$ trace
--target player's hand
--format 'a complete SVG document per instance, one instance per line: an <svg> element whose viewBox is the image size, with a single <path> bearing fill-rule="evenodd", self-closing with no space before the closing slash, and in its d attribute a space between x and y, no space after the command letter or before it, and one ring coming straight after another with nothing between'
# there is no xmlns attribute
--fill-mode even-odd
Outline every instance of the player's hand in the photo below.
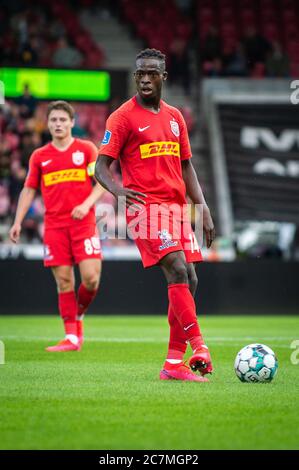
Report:
<svg viewBox="0 0 299 470"><path fill-rule="evenodd" d="M82 220L88 213L90 209L91 208L87 205L83 203L75 207L74 208L71 213L72 218L75 219Z"/></svg>
<svg viewBox="0 0 299 470"><path fill-rule="evenodd" d="M215 238L215 230L213 221L208 206L204 206L203 211L203 229L205 233L206 238L206 242L207 248L211 248L210 247L212 243Z"/></svg>
<svg viewBox="0 0 299 470"><path fill-rule="evenodd" d="M133 190L126 188L121 188L114 192L114 195L116 198L121 197L125 197L126 199L126 207L128 208L130 207L137 210L142 210L142 206L146 204L146 202L140 197L145 198L147 198L146 194ZM141 204L136 204L136 200L139 203Z"/></svg>
<svg viewBox="0 0 299 470"><path fill-rule="evenodd" d="M14 243L18 243L20 237L21 229L21 225L16 223L14 223L9 232L9 236L11 241Z"/></svg>

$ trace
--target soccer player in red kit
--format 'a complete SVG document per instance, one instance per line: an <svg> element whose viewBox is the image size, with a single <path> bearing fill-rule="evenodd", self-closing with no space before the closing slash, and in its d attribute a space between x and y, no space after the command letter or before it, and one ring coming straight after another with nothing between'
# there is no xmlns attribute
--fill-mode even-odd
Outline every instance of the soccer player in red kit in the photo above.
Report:
<svg viewBox="0 0 299 470"><path fill-rule="evenodd" d="M34 199L37 189L41 188L45 207L44 260L44 265L51 268L57 285L59 310L64 324L65 338L56 345L45 348L50 352L80 351L83 341L83 318L98 289L101 270L101 250L99 237L96 226L94 205L103 192L103 188L97 183L93 186L92 181L97 153L97 147L91 142L71 137L74 124L74 110L70 104L64 101L57 101L49 103L48 112L48 126L52 139L50 143L34 151L30 158L28 174L19 199L14 223L10 230L10 239L17 244L20 236L22 222ZM81 278L81 283L76 297L75 291L74 264L78 264Z"/></svg>
<svg viewBox="0 0 299 470"><path fill-rule="evenodd" d="M191 162L191 151L185 122L180 111L161 100L162 86L167 77L164 54L154 49L146 49L137 55L135 78L138 93L109 116L106 125L106 129L96 165L95 178L117 198L123 195L126 199L128 225L144 235L137 237L135 241L140 252L144 267L159 265L165 275L168 285L170 338L167 357L159 377L163 380L183 380L201 382L207 381L205 374L213 372L209 350L205 344L198 324L194 299L197 283L197 279L194 264L203 259L189 221L185 219L184 215L171 210L172 204L184 208L187 193L194 203L203 205L203 228L206 236L207 246L211 245L215 235L213 222ZM119 159L122 171L123 187L115 182L110 171L110 165L115 159ZM188 365L182 361L189 341L193 352ZM154 237L149 234L156 225L160 228ZM171 230L168 226L181 228L180 235ZM137 218L132 215L132 210L140 209ZM159 212L151 211L155 205L163 209ZM202 374L197 376L196 369Z"/></svg>

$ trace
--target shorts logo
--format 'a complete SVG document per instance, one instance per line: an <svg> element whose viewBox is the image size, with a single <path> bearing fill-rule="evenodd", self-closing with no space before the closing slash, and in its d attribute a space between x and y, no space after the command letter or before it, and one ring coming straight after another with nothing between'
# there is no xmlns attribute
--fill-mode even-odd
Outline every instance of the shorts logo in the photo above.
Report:
<svg viewBox="0 0 299 470"><path fill-rule="evenodd" d="M110 141L110 137L111 139L112 132L108 130L106 130L102 141L102 145L107 145Z"/></svg>
<svg viewBox="0 0 299 470"><path fill-rule="evenodd" d="M172 235L165 229L163 229L157 233L162 243L159 247L159 249L160 251L166 249L170 247L176 246L178 245L178 241L172 241Z"/></svg>
<svg viewBox="0 0 299 470"><path fill-rule="evenodd" d="M43 175L43 178L45 186L50 186L55 184L73 181L80 181L82 182L86 180L86 170L84 169L78 169L74 168L72 169L68 169L50 173Z"/></svg>
<svg viewBox="0 0 299 470"><path fill-rule="evenodd" d="M49 261L53 259L53 255L51 254L49 245L44 245L44 259L45 261Z"/></svg>
<svg viewBox="0 0 299 470"><path fill-rule="evenodd" d="M178 123L174 120L170 121L170 124L171 130L176 137L179 137L180 133L179 127Z"/></svg>
<svg viewBox="0 0 299 470"><path fill-rule="evenodd" d="M72 160L75 165L82 165L84 162L84 153L80 151L77 151L72 154Z"/></svg>
<svg viewBox="0 0 299 470"><path fill-rule="evenodd" d="M140 145L141 160L142 159L159 156L166 156L164 155L180 157L180 146L178 142L160 141L162 142L154 142L147 144Z"/></svg>

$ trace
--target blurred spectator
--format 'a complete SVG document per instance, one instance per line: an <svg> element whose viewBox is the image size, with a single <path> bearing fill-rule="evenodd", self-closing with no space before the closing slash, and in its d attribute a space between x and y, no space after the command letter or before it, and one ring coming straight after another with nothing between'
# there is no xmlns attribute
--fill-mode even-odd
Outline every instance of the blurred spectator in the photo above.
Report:
<svg viewBox="0 0 299 470"><path fill-rule="evenodd" d="M39 60L39 56L40 42L38 38L39 37L33 36L21 47L20 54L20 65L32 66L36 66L38 64Z"/></svg>
<svg viewBox="0 0 299 470"><path fill-rule="evenodd" d="M222 43L217 29L213 26L211 26L205 38L202 49L201 50L201 54L202 62L207 61L211 61L214 59L218 59L222 57Z"/></svg>
<svg viewBox="0 0 299 470"><path fill-rule="evenodd" d="M274 42L272 52L268 56L266 62L266 72L267 76L272 77L289 77L289 59L282 49L281 44L277 42Z"/></svg>
<svg viewBox="0 0 299 470"><path fill-rule="evenodd" d="M56 41L61 37L66 35L66 30L63 24L60 20L56 18L56 19L52 21L48 27L48 33L50 38Z"/></svg>
<svg viewBox="0 0 299 470"><path fill-rule="evenodd" d="M36 98L31 94L30 89L28 84L25 84L24 87L23 94L19 97L16 99L16 103L19 105L20 109L20 113L21 117L26 118L32 117L34 114L37 104Z"/></svg>
<svg viewBox="0 0 299 470"><path fill-rule="evenodd" d="M54 66L60 67L73 68L80 67L83 61L83 57L81 53L76 49L70 45L68 41L65 37L61 37L58 41L57 48L53 55L52 61Z"/></svg>
<svg viewBox="0 0 299 470"><path fill-rule="evenodd" d="M10 202L8 189L6 185L0 184L0 219L1 221L5 219L9 214L10 206Z"/></svg>
<svg viewBox="0 0 299 470"><path fill-rule="evenodd" d="M264 63L266 59L268 54L270 53L272 49L271 45L267 39L256 31L255 27L251 26L246 29L245 34L242 40L242 45L243 45L249 69L252 69L256 63Z"/></svg>
<svg viewBox="0 0 299 470"><path fill-rule="evenodd" d="M173 40L170 46L170 51L168 55L169 64L168 68L169 74L169 84L177 83L182 85L187 96L190 94L190 63L188 55L187 42L181 38L177 38Z"/></svg>
<svg viewBox="0 0 299 470"><path fill-rule="evenodd" d="M65 0L65 2L27 2L2 0L0 11L0 59L2 65L11 66L52 66L52 56L55 51L58 40L68 34L70 40L75 42L77 49L70 45L66 45L73 51L67 51L66 56L69 64L64 65L63 58L59 59L59 66L72 67L81 66L83 55L87 65L96 63L94 57L97 53L97 66L102 65L104 54L88 33L81 27L77 11L73 7L71 0ZM75 41L83 33L91 46L86 55L86 41L81 43Z"/></svg>
<svg viewBox="0 0 299 470"><path fill-rule="evenodd" d="M29 164L29 159L34 150L41 145L41 140L40 136L36 133L31 132L29 131L25 131L21 137L20 146L20 161L21 165L26 171L27 172Z"/></svg>
<svg viewBox="0 0 299 470"><path fill-rule="evenodd" d="M8 144L4 141L0 141L0 182L7 182L9 181L11 172L10 171L10 157L12 152L11 151Z"/></svg>
<svg viewBox="0 0 299 470"><path fill-rule="evenodd" d="M193 0L175 0L175 3L178 8L183 14L188 16L189 15L191 14L193 5Z"/></svg>
<svg viewBox="0 0 299 470"><path fill-rule="evenodd" d="M222 59L220 58L214 58L213 60L209 61L205 61L203 65L203 71L204 75L205 75L212 78L220 77L224 75L223 64Z"/></svg>
<svg viewBox="0 0 299 470"><path fill-rule="evenodd" d="M247 64L247 60L244 51L243 44L238 43L235 48L231 53L226 56L225 60L226 64L225 69L225 76L232 76L243 77L248 75Z"/></svg>

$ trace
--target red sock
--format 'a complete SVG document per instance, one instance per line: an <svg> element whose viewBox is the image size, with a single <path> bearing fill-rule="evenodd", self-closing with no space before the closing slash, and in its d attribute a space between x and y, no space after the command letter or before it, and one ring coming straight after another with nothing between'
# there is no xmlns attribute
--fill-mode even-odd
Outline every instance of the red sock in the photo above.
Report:
<svg viewBox="0 0 299 470"><path fill-rule="evenodd" d="M190 291L188 284L172 284L168 286L168 290L169 302L178 321L183 329L187 339L189 341L193 351L198 348L203 344L203 340L198 323L196 313L196 308L195 304L194 299Z"/></svg>
<svg viewBox="0 0 299 470"><path fill-rule="evenodd" d="M185 333L183 329L174 314L173 308L169 304L168 315L168 321L170 328L170 332L169 343L168 348L167 359L176 360L182 360L187 348L187 338Z"/></svg>
<svg viewBox="0 0 299 470"><path fill-rule="evenodd" d="M97 289L91 291L86 288L83 283L81 283L78 290L78 297L77 301L78 303L78 307L77 316L80 316L79 317L85 313L88 307L95 297L97 292Z"/></svg>
<svg viewBox="0 0 299 470"><path fill-rule="evenodd" d="M71 334L77 336L76 313L77 315L77 303L76 296L74 290L69 292L59 293L58 296L58 302L60 314L64 323L65 333L67 335Z"/></svg>
<svg viewBox="0 0 299 470"><path fill-rule="evenodd" d="M78 320L76 321L77 329L77 334L79 341L82 341L84 333L83 320Z"/></svg>

